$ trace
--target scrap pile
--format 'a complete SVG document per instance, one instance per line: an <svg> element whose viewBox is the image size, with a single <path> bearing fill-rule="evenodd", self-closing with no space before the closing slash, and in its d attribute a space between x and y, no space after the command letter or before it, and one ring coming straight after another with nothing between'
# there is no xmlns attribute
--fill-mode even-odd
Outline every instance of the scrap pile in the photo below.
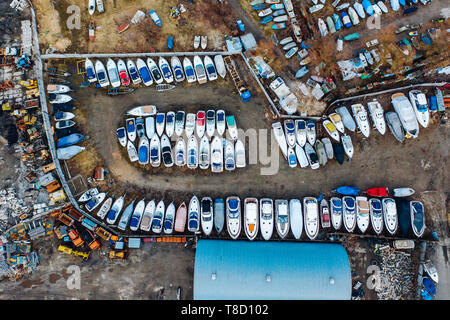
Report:
<svg viewBox="0 0 450 320"><path fill-rule="evenodd" d="M377 249L382 260L380 266L380 285L378 289L376 289L378 298L380 300L414 300L414 278L415 280L413 265L410 254L394 250L395 249L385 246Z"/></svg>

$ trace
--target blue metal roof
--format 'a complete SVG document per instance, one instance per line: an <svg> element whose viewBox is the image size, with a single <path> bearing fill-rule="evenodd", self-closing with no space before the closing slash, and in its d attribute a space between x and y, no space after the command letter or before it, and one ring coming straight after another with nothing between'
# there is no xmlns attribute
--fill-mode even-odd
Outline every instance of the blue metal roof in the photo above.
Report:
<svg viewBox="0 0 450 320"><path fill-rule="evenodd" d="M349 300L351 296L351 273L348 255L344 247L338 244L320 243L274 242L264 242L209 240L198 240L195 259L194 278L194 300L216 300L229 299L233 300L256 299L266 299L270 300L283 299L324 299Z"/></svg>

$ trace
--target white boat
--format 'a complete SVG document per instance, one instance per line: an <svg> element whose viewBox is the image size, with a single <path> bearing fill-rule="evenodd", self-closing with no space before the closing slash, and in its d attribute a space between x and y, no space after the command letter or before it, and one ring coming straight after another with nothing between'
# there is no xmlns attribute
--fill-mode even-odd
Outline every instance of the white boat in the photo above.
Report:
<svg viewBox="0 0 450 320"><path fill-rule="evenodd" d="M391 198L383 198L382 201L383 212L383 216L386 228L388 232L392 235L396 233L398 226L398 221L397 210L395 201Z"/></svg>
<svg viewBox="0 0 450 320"><path fill-rule="evenodd" d="M97 11L100 13L103 13L104 11L104 9L103 0L96 0L97 7Z"/></svg>
<svg viewBox="0 0 450 320"><path fill-rule="evenodd" d="M206 134L210 137L212 137L214 135L215 129L215 120L216 118L215 111L210 109L206 113Z"/></svg>
<svg viewBox="0 0 450 320"><path fill-rule="evenodd" d="M175 153L175 165L179 166L181 167L186 165L186 145L184 140L183 137L178 137L177 142L176 142L174 151Z"/></svg>
<svg viewBox="0 0 450 320"><path fill-rule="evenodd" d="M194 41L193 43L194 49L198 49L200 45L200 41L201 39L200 35L195 35L194 37Z"/></svg>
<svg viewBox="0 0 450 320"><path fill-rule="evenodd" d="M212 60L209 56L205 56L204 59L204 64L206 71L207 76L209 81L213 81L218 79L216 68Z"/></svg>
<svg viewBox="0 0 450 320"><path fill-rule="evenodd" d="M423 127L425 128L428 126L430 117L427 103L427 99L425 95L422 91L418 90L413 90L409 91L409 98L414 109L418 123Z"/></svg>
<svg viewBox="0 0 450 320"><path fill-rule="evenodd" d="M201 40L200 45L203 50L205 50L207 46L207 37L208 36L204 35L202 37L201 35Z"/></svg>
<svg viewBox="0 0 450 320"><path fill-rule="evenodd" d="M397 113L401 123L407 134L413 137L413 138L417 138L419 132L419 128L416 116L415 115L414 109L410 102L403 93L397 93L391 96L391 101L395 111Z"/></svg>
<svg viewBox="0 0 450 320"><path fill-rule="evenodd" d="M333 146L330 139L328 138L322 138L322 142L324 146L326 154L328 159L333 159L334 155L334 154Z"/></svg>
<svg viewBox="0 0 450 320"><path fill-rule="evenodd" d="M245 147L242 141L241 140L237 140L235 144L235 157L236 167L238 168L242 168L246 166L246 158Z"/></svg>
<svg viewBox="0 0 450 320"><path fill-rule="evenodd" d="M199 110L196 115L196 132L198 137L201 138L202 138L205 132L206 124L206 115L205 111L201 110Z"/></svg>
<svg viewBox="0 0 450 320"><path fill-rule="evenodd" d="M246 198L244 201L244 228L246 235L249 240L253 240L257 237L259 227L258 210L258 199L254 198Z"/></svg>
<svg viewBox="0 0 450 320"><path fill-rule="evenodd" d="M175 216L175 206L172 201L167 208L166 211L163 226L163 230L165 234L172 234L173 232Z"/></svg>
<svg viewBox="0 0 450 320"><path fill-rule="evenodd" d="M149 71L150 71L151 76L156 84L161 84L164 80L164 78L161 72L156 63L153 59L149 57L146 62L147 62L147 66ZM139 64L138 67L139 69Z"/></svg>
<svg viewBox="0 0 450 320"><path fill-rule="evenodd" d="M386 131L386 125L384 117L384 111L379 102L375 99L373 101L368 103L368 107L372 120L373 124L380 134L384 135Z"/></svg>
<svg viewBox="0 0 450 320"><path fill-rule="evenodd" d="M165 113L161 113L161 112L156 114L156 133L160 136L163 134L165 125Z"/></svg>
<svg viewBox="0 0 450 320"><path fill-rule="evenodd" d="M138 58L136 61L137 68L140 76L145 86L149 86L153 84L153 78L151 75L150 69L149 68L146 63L142 59Z"/></svg>
<svg viewBox="0 0 450 320"><path fill-rule="evenodd" d="M312 6L308 9L310 13L312 13L316 12L320 10L324 7L323 4L317 4Z"/></svg>
<svg viewBox="0 0 450 320"><path fill-rule="evenodd" d="M322 123L326 131L335 141L339 142L340 140L340 136L338 131L334 124L329 120L324 120Z"/></svg>
<svg viewBox="0 0 450 320"><path fill-rule="evenodd" d="M262 198L261 200L260 198L259 213L260 225L261 233L262 237L266 240L270 240L271 237L273 233L273 225L274 217L273 204L273 200L269 198Z"/></svg>
<svg viewBox="0 0 450 320"><path fill-rule="evenodd" d="M205 235L208 236L210 235L213 229L213 202L211 198L209 197L203 197L201 201L200 209L201 209L200 213L201 223L202 230Z"/></svg>
<svg viewBox="0 0 450 320"><path fill-rule="evenodd" d="M145 106L141 106L135 107L127 111L127 114L130 115L136 116L138 117L151 116L155 115L157 111L157 107L153 105L143 105Z"/></svg>
<svg viewBox="0 0 450 320"><path fill-rule="evenodd" d="M294 120L290 119L284 121L284 125L285 135L288 146L292 147L292 149L295 145L296 141L296 137Z"/></svg>
<svg viewBox="0 0 450 320"><path fill-rule="evenodd" d="M75 125L77 123L71 120L63 120L61 121L57 121L55 125L55 128L58 129L64 129L69 128Z"/></svg>
<svg viewBox="0 0 450 320"><path fill-rule="evenodd" d="M197 54L194 58L193 63L196 76L197 80L199 84L202 84L207 82L207 77L206 73L205 68L201 59Z"/></svg>
<svg viewBox="0 0 450 320"><path fill-rule="evenodd" d="M310 145L314 145L316 138L316 129L314 121L308 119L306 127L306 131L307 141L308 141Z"/></svg>
<svg viewBox="0 0 450 320"><path fill-rule="evenodd" d="M133 162L138 161L138 156L137 151L133 143L129 140L127 142L127 151L129 156L130 162Z"/></svg>
<svg viewBox="0 0 450 320"><path fill-rule="evenodd" d="M106 222L109 224L114 224L119 216L124 204L124 201L125 195L123 195L116 200L115 200L111 208L108 212L106 218Z"/></svg>
<svg viewBox="0 0 450 320"><path fill-rule="evenodd" d="M85 205L85 209L90 212L94 210L96 208L102 203L106 196L106 194L105 192L101 192L91 198Z"/></svg>
<svg viewBox="0 0 450 320"><path fill-rule="evenodd" d="M397 113L395 112L386 112L385 115L385 120L389 129L394 137L401 143L404 141L405 137L405 133L402 125Z"/></svg>
<svg viewBox="0 0 450 320"><path fill-rule="evenodd" d="M356 125L353 119L348 110L344 105L343 107L336 108L336 112L341 116L342 122L347 129L354 132L356 129Z"/></svg>
<svg viewBox="0 0 450 320"><path fill-rule="evenodd" d="M209 168L210 162L210 146L208 137L205 135L201 138L199 148L199 156L198 161L200 169L204 170Z"/></svg>
<svg viewBox="0 0 450 320"><path fill-rule="evenodd" d="M296 144L295 147L295 152L297 157L297 161L300 167L303 168L307 167L309 166L309 162L305 152L303 148L298 144Z"/></svg>
<svg viewBox="0 0 450 320"><path fill-rule="evenodd" d="M150 200L145 207L141 221L140 226L140 230L148 232L151 228L154 214L156 209L156 204L155 200Z"/></svg>
<svg viewBox="0 0 450 320"><path fill-rule="evenodd" d="M352 233L356 225L356 211L355 198L354 198L350 196L345 196L342 198L343 206L343 223L345 228L348 232Z"/></svg>
<svg viewBox="0 0 450 320"><path fill-rule="evenodd" d="M294 41L292 37L286 37L279 41L279 44L283 46L289 43Z"/></svg>
<svg viewBox="0 0 450 320"><path fill-rule="evenodd" d="M363 105L361 104L355 104L351 106L351 108L353 113L357 124L359 129L361 132L365 137L369 137L370 133L370 126L369 121L367 117L367 113Z"/></svg>
<svg viewBox="0 0 450 320"><path fill-rule="evenodd" d="M214 56L214 62L216 67L217 73L218 73L220 77L225 78L226 74L226 69L222 55L219 54Z"/></svg>
<svg viewBox="0 0 450 320"><path fill-rule="evenodd" d="M365 234L365 232L369 226L370 222L370 217L369 213L370 213L369 203L366 197L360 196L355 197L356 203L357 225L361 232Z"/></svg>
<svg viewBox="0 0 450 320"><path fill-rule="evenodd" d="M163 227L163 224L165 212L165 205L163 200L160 200L156 207L155 212L153 216L151 229L153 233L160 234Z"/></svg>
<svg viewBox="0 0 450 320"><path fill-rule="evenodd" d="M198 144L195 135L191 135L188 140L187 147L187 167L190 169L196 169L198 166Z"/></svg>
<svg viewBox="0 0 450 320"><path fill-rule="evenodd" d="M180 232L182 233L185 231L187 215L187 207L185 203L186 202L182 202L177 209L175 221L174 229L176 232Z"/></svg>
<svg viewBox="0 0 450 320"><path fill-rule="evenodd" d="M49 102L52 104L60 104L69 102L73 100L74 99L70 96L66 94L49 94Z"/></svg>
<svg viewBox="0 0 450 320"><path fill-rule="evenodd" d="M344 134L341 139L342 141L342 146L343 144L345 154L347 155L350 160L353 157L354 151L354 150L351 138L349 135L345 134Z"/></svg>
<svg viewBox="0 0 450 320"><path fill-rule="evenodd" d="M326 25L323 19L319 18L318 19L318 28L322 37L326 36L327 34L328 36L328 30Z"/></svg>
<svg viewBox="0 0 450 320"><path fill-rule="evenodd" d="M112 87L119 87L121 83L118 71L117 66L113 59L109 58L107 61L107 65L106 66L110 82Z"/></svg>
<svg viewBox="0 0 450 320"><path fill-rule="evenodd" d="M89 0L88 7L88 11L91 16L94 14L95 10L95 8L96 0Z"/></svg>
<svg viewBox="0 0 450 320"><path fill-rule="evenodd" d="M273 20L273 22L278 23L285 22L289 20L288 15L279 15L281 16L276 16ZM291 48L293 48L292 46ZM289 50L288 48L287 50Z"/></svg>
<svg viewBox="0 0 450 320"><path fill-rule="evenodd" d="M306 136L306 122L307 121L298 119L296 120L295 121L295 130L297 143L302 147L305 145L307 139Z"/></svg>
<svg viewBox="0 0 450 320"><path fill-rule="evenodd" d="M236 196L231 196L226 198L226 220L227 230L229 234L232 239L236 239L239 237L241 230L241 217L240 198Z"/></svg>
<svg viewBox="0 0 450 320"><path fill-rule="evenodd" d="M320 205L320 215L321 227L324 228L329 228L331 224L330 214L330 210L328 202L325 198L321 200Z"/></svg>
<svg viewBox="0 0 450 320"><path fill-rule="evenodd" d="M185 112L181 110L179 112L178 110L175 116L175 133L179 136L181 136L184 130L185 118Z"/></svg>
<svg viewBox="0 0 450 320"><path fill-rule="evenodd" d="M371 198L369 201L371 223L372 227L376 234L380 235L383 229L383 218L382 205L381 200L375 198Z"/></svg>
<svg viewBox="0 0 450 320"><path fill-rule="evenodd" d="M156 134L155 133L150 141L150 152L149 150L150 158L150 164L154 167L159 167L161 163L161 157L160 140L158 135Z"/></svg>
<svg viewBox="0 0 450 320"><path fill-rule="evenodd" d="M415 190L411 188L408 188L404 187L402 188L394 188L393 191L393 196L396 197L406 197L410 196L415 193Z"/></svg>
<svg viewBox="0 0 450 320"><path fill-rule="evenodd" d="M142 81L142 80L138 72L138 70L135 64L132 59L127 59L127 60L126 64L128 72L130 75L131 80L134 85L140 84Z"/></svg>
<svg viewBox="0 0 450 320"><path fill-rule="evenodd" d="M275 202L275 224L277 232L280 238L283 239L288 235L289 230L290 226L289 217L289 212L288 201L284 199L276 199Z"/></svg>
<svg viewBox="0 0 450 320"><path fill-rule="evenodd" d="M96 82L98 80L97 77L96 71L94 65L94 64L90 59L86 58L85 63L85 67L87 79L90 83Z"/></svg>
<svg viewBox="0 0 450 320"><path fill-rule="evenodd" d="M176 82L183 82L185 79L185 75L183 71L183 66L180 60L177 56L173 56L171 59L171 64L173 72Z"/></svg>
<svg viewBox="0 0 450 320"><path fill-rule="evenodd" d="M225 111L223 110L217 110L216 113L216 125L218 134L221 136L224 134L226 126L225 115Z"/></svg>
<svg viewBox="0 0 450 320"><path fill-rule="evenodd" d="M161 156L165 166L168 167L172 167L174 162L173 160L171 143L169 137L168 139L167 135L163 134L161 138Z"/></svg>
<svg viewBox="0 0 450 320"><path fill-rule="evenodd" d="M287 158L287 144L283 129L280 122L276 122L272 124L273 132L276 140L286 160Z"/></svg>
<svg viewBox="0 0 450 320"><path fill-rule="evenodd" d="M232 140L226 139L226 142L224 152L224 165L226 170L231 171L235 170L235 162L234 143Z"/></svg>
<svg viewBox="0 0 450 320"><path fill-rule="evenodd" d="M305 145L304 149L310 166L311 166L312 169L317 169L320 167L319 162L319 160L316 152L312 146L311 146L308 141Z"/></svg>
<svg viewBox="0 0 450 320"><path fill-rule="evenodd" d="M326 165L327 161L327 156L324 145L323 144L321 140L317 139L315 144L314 147L318 158L319 164L319 165L324 166Z"/></svg>
<svg viewBox="0 0 450 320"><path fill-rule="evenodd" d="M148 139L151 139L155 133L155 118L152 116L150 116L145 118L145 127L146 135Z"/></svg>
<svg viewBox="0 0 450 320"><path fill-rule="evenodd" d="M105 87L109 85L110 83L104 64L99 60L97 60L95 64L95 73L96 71L98 81L101 87Z"/></svg>
<svg viewBox="0 0 450 320"><path fill-rule="evenodd" d="M317 199L313 197L304 197L303 200L303 206L304 214L303 212L304 222L304 226L306 234L309 239L313 240L317 237L319 230L319 209Z"/></svg>
<svg viewBox="0 0 450 320"><path fill-rule="evenodd" d="M187 139L188 138L192 135L193 135L195 128L195 123L196 117L195 113L188 113L186 116L185 131Z"/></svg>
<svg viewBox="0 0 450 320"><path fill-rule="evenodd" d="M301 202L299 199L291 199L289 202L290 224L290 228L295 239L300 239L302 234L303 228L303 218Z"/></svg>
<svg viewBox="0 0 450 320"><path fill-rule="evenodd" d="M191 199L188 208L188 231L195 233L198 233L200 228L200 220L199 222L200 214L200 209L199 202L198 198L194 195Z"/></svg>
<svg viewBox="0 0 450 320"><path fill-rule="evenodd" d="M48 93L59 94L67 93L71 91L72 91L70 87L66 85L56 84L48 84L47 87L47 91Z"/></svg>
<svg viewBox="0 0 450 320"><path fill-rule="evenodd" d="M125 209L122 214L119 221L118 226L117 226L119 230L124 231L125 231L126 228L133 212L134 202L135 204L135 198Z"/></svg>
<svg viewBox="0 0 450 320"><path fill-rule="evenodd" d="M175 127L175 112L171 111L168 111L166 115L165 128L166 134L169 138L170 137L173 135Z"/></svg>
<svg viewBox="0 0 450 320"><path fill-rule="evenodd" d="M410 204L410 212L411 226L414 234L419 238L423 236L426 227L425 224L424 206L423 205L420 201L411 201Z"/></svg>
<svg viewBox="0 0 450 320"><path fill-rule="evenodd" d="M230 139L236 141L238 138L238 132L236 123L234 115L229 115L225 117L226 121L228 134Z"/></svg>
<svg viewBox="0 0 450 320"><path fill-rule="evenodd" d="M114 198L114 196L110 196L106 201L104 201L102 205L97 212L97 216L101 219L104 219L106 215L109 211L111 208Z"/></svg>
<svg viewBox="0 0 450 320"><path fill-rule="evenodd" d="M348 10L348 15L350 18L353 25L356 26L360 24L360 20L358 16L358 15L353 7L349 7Z"/></svg>
<svg viewBox="0 0 450 320"><path fill-rule="evenodd" d="M342 224L343 211L342 204L342 199L341 199L337 197L332 197L330 200L330 204L331 222L335 230L339 230Z"/></svg>
<svg viewBox="0 0 450 320"><path fill-rule="evenodd" d="M355 2L353 6L356 11L362 20L363 19L367 16L366 15L364 9L364 8L361 3L360 3L356 1Z"/></svg>
<svg viewBox="0 0 450 320"><path fill-rule="evenodd" d="M211 143L211 171L214 172L223 172L223 147L222 138L215 135Z"/></svg>
<svg viewBox="0 0 450 320"><path fill-rule="evenodd" d="M262 10L258 13L258 17L262 17L261 18L272 14L272 10L271 8L267 8L263 10Z"/></svg>
<svg viewBox="0 0 450 320"><path fill-rule="evenodd" d="M189 58L185 57L183 60L183 66L186 77L187 82L190 83L197 81L197 80L194 68Z"/></svg>
<svg viewBox="0 0 450 320"><path fill-rule="evenodd" d="M167 83L172 83L174 79L173 80L173 75L172 71L168 62L165 58L161 57L159 59L159 67L162 75L164 79Z"/></svg>
<svg viewBox="0 0 450 320"><path fill-rule="evenodd" d="M149 162L149 141L147 137L145 136L144 136L140 138L138 148L138 156L139 164L144 165L148 164Z"/></svg>
<svg viewBox="0 0 450 320"><path fill-rule="evenodd" d="M85 147L81 147L77 145L72 145L72 146L60 148L57 149L57 158L60 160L66 160L70 159L86 149Z"/></svg>
<svg viewBox="0 0 450 320"><path fill-rule="evenodd" d="M133 231L137 231L139 228L142 218L145 207L145 200L143 199L137 203L134 209L133 213L131 217L130 224L130 230Z"/></svg>
<svg viewBox="0 0 450 320"><path fill-rule="evenodd" d="M336 113L331 113L329 116L330 121L331 121L339 132L344 133L345 131L344 125L341 118L340 114Z"/></svg>
<svg viewBox="0 0 450 320"><path fill-rule="evenodd" d="M439 278L438 275L437 270L431 261L430 259L423 264L423 267L425 271L435 283L438 283Z"/></svg>

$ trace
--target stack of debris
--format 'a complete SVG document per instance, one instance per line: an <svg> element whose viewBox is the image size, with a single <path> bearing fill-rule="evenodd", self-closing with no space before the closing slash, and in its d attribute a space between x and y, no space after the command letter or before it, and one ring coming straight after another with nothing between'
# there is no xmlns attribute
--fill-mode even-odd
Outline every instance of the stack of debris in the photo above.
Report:
<svg viewBox="0 0 450 320"><path fill-rule="evenodd" d="M22 43L22 54L24 55L26 54L31 55L32 53L32 33L31 24L30 20L23 20L21 23L22 33L21 37Z"/></svg>
<svg viewBox="0 0 450 320"><path fill-rule="evenodd" d="M413 264L409 253L397 251L387 245L376 249L382 259L380 266L380 285L375 288L379 300L414 300L414 278L415 280Z"/></svg>
<svg viewBox="0 0 450 320"><path fill-rule="evenodd" d="M20 216L25 213L29 212L31 209L23 200L18 198L14 187L11 187L6 190L0 190L0 220L7 222L11 217L15 218Z"/></svg>
<svg viewBox="0 0 450 320"><path fill-rule="evenodd" d="M23 11L24 9L29 7L28 1L26 0L12 0L11 4L10 2L10 7L19 11Z"/></svg>

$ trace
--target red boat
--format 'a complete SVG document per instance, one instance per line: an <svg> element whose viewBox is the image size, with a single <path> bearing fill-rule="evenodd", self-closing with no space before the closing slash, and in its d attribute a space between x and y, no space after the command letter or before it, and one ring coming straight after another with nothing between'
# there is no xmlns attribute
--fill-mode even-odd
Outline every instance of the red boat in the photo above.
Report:
<svg viewBox="0 0 450 320"><path fill-rule="evenodd" d="M376 187L374 188L370 188L366 190L366 194L371 195L369 196L380 197L387 197L389 192L388 188L382 187Z"/></svg>

